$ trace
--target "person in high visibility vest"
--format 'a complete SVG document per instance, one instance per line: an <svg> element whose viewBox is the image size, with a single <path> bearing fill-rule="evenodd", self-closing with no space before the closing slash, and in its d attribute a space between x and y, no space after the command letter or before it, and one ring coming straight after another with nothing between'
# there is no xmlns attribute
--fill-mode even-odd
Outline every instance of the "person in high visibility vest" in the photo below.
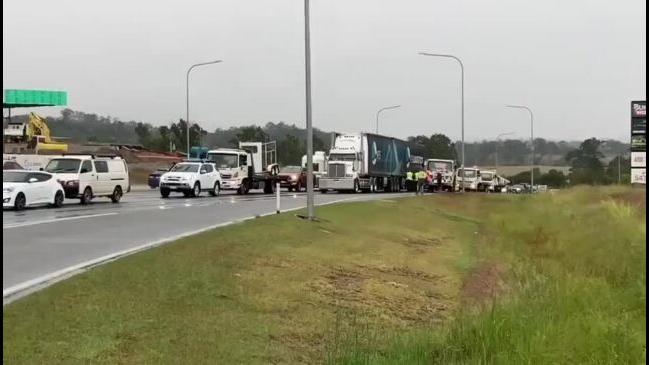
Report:
<svg viewBox="0 0 649 365"><path fill-rule="evenodd" d="M413 180L413 172L409 171L408 171L406 175L406 180L411 181Z"/></svg>
<svg viewBox="0 0 649 365"><path fill-rule="evenodd" d="M417 185L417 195L423 194L423 192L426 180L426 172L422 170L420 170L416 173Z"/></svg>

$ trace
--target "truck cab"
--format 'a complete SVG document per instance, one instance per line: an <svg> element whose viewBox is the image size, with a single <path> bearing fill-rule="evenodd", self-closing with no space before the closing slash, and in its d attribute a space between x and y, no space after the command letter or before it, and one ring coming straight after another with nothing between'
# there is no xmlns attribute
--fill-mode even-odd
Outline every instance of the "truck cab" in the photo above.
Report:
<svg viewBox="0 0 649 365"><path fill-rule="evenodd" d="M319 179L324 176L326 176L328 164L328 158L324 151L316 151L312 157L313 165L313 170L315 185L313 186L318 187L319 185ZM307 167L307 155L302 155L301 166L306 169Z"/></svg>
<svg viewBox="0 0 649 365"><path fill-rule="evenodd" d="M478 185L478 191L491 192L495 192L497 184L497 178L496 171L492 170L481 170L479 175L480 177Z"/></svg>
<svg viewBox="0 0 649 365"><path fill-rule="evenodd" d="M222 183L221 188L224 190L236 190L238 194L247 194L250 189L263 189L265 193L273 193L275 190L275 184L277 180L277 174L279 169L276 163L276 147L275 142L261 143L263 142L240 142L238 149L224 148L218 148L207 152L207 159L213 163L220 174Z"/></svg>
<svg viewBox="0 0 649 365"><path fill-rule="evenodd" d="M463 186L466 191L477 191L480 180L480 170L476 167L472 168L459 168L456 173L456 180L457 182L456 187L457 192L462 189Z"/></svg>
<svg viewBox="0 0 649 365"><path fill-rule="evenodd" d="M442 190L451 192L455 190L455 161L447 159L427 159L425 162L425 168L433 174L433 181L436 182L437 175L438 173L442 175L442 184L441 188ZM436 183L433 184L436 190Z"/></svg>

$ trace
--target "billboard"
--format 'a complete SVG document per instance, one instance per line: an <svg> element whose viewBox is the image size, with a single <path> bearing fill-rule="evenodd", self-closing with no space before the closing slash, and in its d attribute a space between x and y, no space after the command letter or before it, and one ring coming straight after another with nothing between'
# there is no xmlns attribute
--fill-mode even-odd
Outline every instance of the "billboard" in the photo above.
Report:
<svg viewBox="0 0 649 365"><path fill-rule="evenodd" d="M646 186L646 168L635 168L631 170L631 183L634 184L645 184Z"/></svg>
<svg viewBox="0 0 649 365"><path fill-rule="evenodd" d="M646 118L646 101L633 101L632 104L632 118Z"/></svg>
<svg viewBox="0 0 649 365"><path fill-rule="evenodd" d="M67 106L67 92L61 91L35 90L28 90L6 89L3 103L11 107L30 106Z"/></svg>
<svg viewBox="0 0 649 365"><path fill-rule="evenodd" d="M639 167L646 168L646 152L631 152L631 167Z"/></svg>
<svg viewBox="0 0 649 365"><path fill-rule="evenodd" d="M646 101L632 101L631 104L631 184L642 184L646 185Z"/></svg>

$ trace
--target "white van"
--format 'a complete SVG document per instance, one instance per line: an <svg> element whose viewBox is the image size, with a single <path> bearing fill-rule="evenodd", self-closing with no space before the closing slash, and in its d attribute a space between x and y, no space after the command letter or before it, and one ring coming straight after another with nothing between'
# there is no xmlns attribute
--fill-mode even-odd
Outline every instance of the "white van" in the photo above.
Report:
<svg viewBox="0 0 649 365"><path fill-rule="evenodd" d="M66 199L80 199L81 204L86 204L96 197L109 197L113 203L118 203L125 192L130 192L130 186L128 168L126 161L119 157L103 157L91 155L65 155L64 157L56 158L49 161L44 170L53 174L63 187Z"/></svg>

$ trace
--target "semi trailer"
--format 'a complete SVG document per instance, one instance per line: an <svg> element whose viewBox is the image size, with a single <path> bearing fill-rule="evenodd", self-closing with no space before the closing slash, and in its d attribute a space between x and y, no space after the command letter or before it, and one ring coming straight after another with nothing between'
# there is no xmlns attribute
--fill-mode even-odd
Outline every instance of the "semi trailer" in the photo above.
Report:
<svg viewBox="0 0 649 365"><path fill-rule="evenodd" d="M319 179L319 189L323 194L330 190L359 192L364 191L374 192L379 191L399 191L404 188L407 170L410 163L410 150L407 142L395 138L362 132L348 134L332 133L332 146L329 152L327 174Z"/></svg>

